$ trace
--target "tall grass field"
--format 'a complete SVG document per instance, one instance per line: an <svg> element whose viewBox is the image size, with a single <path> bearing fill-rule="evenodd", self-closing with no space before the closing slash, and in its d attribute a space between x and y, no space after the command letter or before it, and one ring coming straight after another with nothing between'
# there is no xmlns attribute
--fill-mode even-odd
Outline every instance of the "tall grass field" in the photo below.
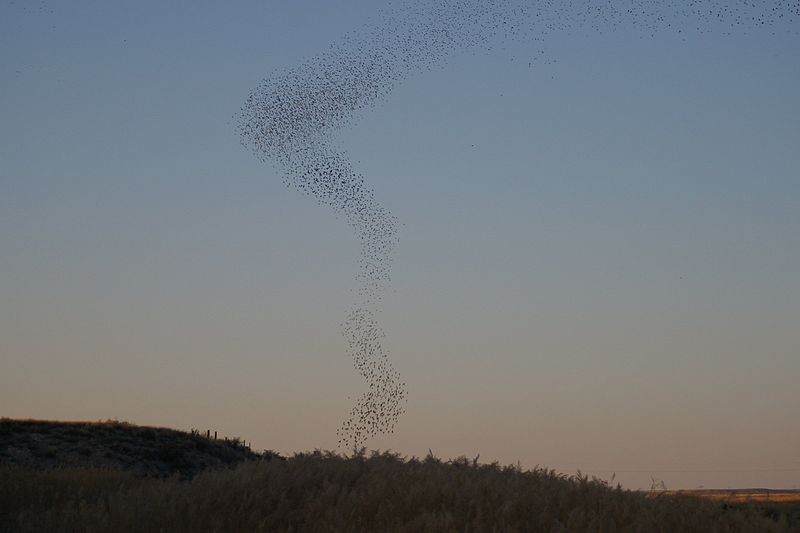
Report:
<svg viewBox="0 0 800 533"><path fill-rule="evenodd" d="M345 455L320 450L284 458L269 452L258 454L248 451L239 440L215 441L202 434L121 424L71 424L5 420L0 420L0 532L411 532L800 532L800 505L796 502L727 502L684 494L629 491L581 474L566 476L547 469L483 464L463 457L445 461L431 454L423 458L407 458L395 453L358 451ZM139 464L121 462L119 454L103 468L91 463L106 458L104 448L120 448L122 442ZM54 449L50 443L66 435L66 429L79 429L89 435ZM46 449L21 452L20 447L26 436ZM213 462L206 454L213 453L231 460ZM199 470L192 461L216 463ZM63 466L53 464L61 455L68 459ZM163 456L158 453L159 446L171 450Z"/></svg>

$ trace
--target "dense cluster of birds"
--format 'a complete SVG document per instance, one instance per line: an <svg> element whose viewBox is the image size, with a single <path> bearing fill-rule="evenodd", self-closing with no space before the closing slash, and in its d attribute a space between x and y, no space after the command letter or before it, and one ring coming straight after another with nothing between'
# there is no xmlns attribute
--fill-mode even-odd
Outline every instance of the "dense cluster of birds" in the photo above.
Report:
<svg viewBox="0 0 800 533"><path fill-rule="evenodd" d="M399 5L386 7L376 22L347 34L320 55L265 80L250 93L240 111L237 123L242 142L264 161L272 161L282 170L285 182L343 216L360 241L360 261L356 290L357 298L342 327L355 368L364 377L367 387L338 431L340 447L357 447L376 434L393 432L407 396L406 385L390 362L383 343L384 333L378 321L380 299L390 281L391 258L398 241L398 220L380 203L346 153L335 147L332 139L337 130L350 126L361 114L390 94L396 85L414 73L443 65L452 53L467 49L488 49L508 40L542 42L548 34L568 31L611 32L624 25L649 35L661 31L745 31L757 27L775 28L800 19L800 0L787 1L651 0L598 1L594 0L541 0L409 0Z"/></svg>

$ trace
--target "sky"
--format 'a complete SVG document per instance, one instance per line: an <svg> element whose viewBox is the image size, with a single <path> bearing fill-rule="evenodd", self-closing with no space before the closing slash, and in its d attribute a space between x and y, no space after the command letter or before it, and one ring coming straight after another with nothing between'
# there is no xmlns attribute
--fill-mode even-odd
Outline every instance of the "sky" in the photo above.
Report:
<svg viewBox="0 0 800 533"><path fill-rule="evenodd" d="M367 446L414 455L458 456L583 472L639 489L661 479L670 488L755 487L800 488L800 327L800 54L800 21L776 29L642 34L634 28L550 34L544 43L517 42L454 54L446 65L412 76L335 138L402 226L381 318L392 363L408 384L408 405L393 434L374 439ZM72 420L120 419L147 425L216 430L283 453L336 447L336 430L364 385L352 369L341 332L358 268L358 242L343 218L283 184L280 169L257 160L239 141L234 117L258 82L320 53L346 33L379 17L382 2L351 1L135 2L5 2L0 12L0 416Z"/></svg>

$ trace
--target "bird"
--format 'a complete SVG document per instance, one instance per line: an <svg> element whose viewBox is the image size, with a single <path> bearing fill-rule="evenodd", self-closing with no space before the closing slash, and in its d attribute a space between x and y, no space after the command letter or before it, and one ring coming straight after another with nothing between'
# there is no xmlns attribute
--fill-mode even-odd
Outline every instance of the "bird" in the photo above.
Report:
<svg viewBox="0 0 800 533"><path fill-rule="evenodd" d="M380 318L382 298L391 282L392 259L399 242L400 222L385 206L346 152L336 147L335 134L354 125L364 112L374 108L408 78L445 65L458 52L503 50L510 43L533 43L528 68L557 64L557 58L548 58L541 46L552 34L579 32L607 33L625 27L647 38L659 32L676 33L745 30L791 24L800 18L800 0L769 2L762 0L695 0L684 2L659 2L635 0L622 4L613 2L542 0L533 4L527 0L409 0L383 8L375 22L345 34L326 49L294 66L272 74L250 91L235 118L241 143L262 161L276 164L281 170L285 184L339 215L352 229L361 246L354 292L356 297L341 326L347 353L366 385L337 431L339 446L356 449L375 435L393 432L407 402L408 387L392 363Z"/></svg>

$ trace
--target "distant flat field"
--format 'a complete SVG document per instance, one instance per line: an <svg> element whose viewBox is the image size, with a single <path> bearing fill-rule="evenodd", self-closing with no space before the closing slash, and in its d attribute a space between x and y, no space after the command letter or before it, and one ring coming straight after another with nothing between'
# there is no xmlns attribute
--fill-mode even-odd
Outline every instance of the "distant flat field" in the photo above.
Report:
<svg viewBox="0 0 800 533"><path fill-rule="evenodd" d="M681 490L659 491L670 494L686 494L700 497L705 499L735 503L761 502L778 503L787 503L800 504L800 490L781 490L759 489L700 489L696 490Z"/></svg>

